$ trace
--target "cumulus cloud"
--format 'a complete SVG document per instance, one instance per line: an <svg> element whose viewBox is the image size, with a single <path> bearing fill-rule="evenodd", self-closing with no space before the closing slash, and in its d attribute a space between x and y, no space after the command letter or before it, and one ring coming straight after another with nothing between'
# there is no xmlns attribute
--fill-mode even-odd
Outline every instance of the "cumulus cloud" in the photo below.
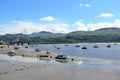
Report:
<svg viewBox="0 0 120 80"><path fill-rule="evenodd" d="M90 4L86 4L80 3L80 7L91 7L91 5Z"/></svg>
<svg viewBox="0 0 120 80"><path fill-rule="evenodd" d="M55 33L66 33L74 31L93 31L97 29L104 28L112 27L116 27L120 28L120 19L116 19L115 21L111 22L103 22L93 23L85 24L81 21L78 21L73 24L75 25L63 23L43 23L45 24L41 23L37 23L29 21L13 21L7 24L0 24L0 30L1 28L0 32L0 36L1 35L8 33L14 34L19 33L29 34L34 32L47 31Z"/></svg>
<svg viewBox="0 0 120 80"><path fill-rule="evenodd" d="M47 16L49 17L40 18L40 21L54 21L55 19L55 18L51 16Z"/></svg>
<svg viewBox="0 0 120 80"><path fill-rule="evenodd" d="M82 23L78 21L78 22L75 23L76 29L82 31L86 31L87 29L87 27Z"/></svg>
<svg viewBox="0 0 120 80"><path fill-rule="evenodd" d="M0 25L0 27L2 30L1 32L0 30L0 35L8 33L13 33L11 34L20 33L29 34L34 32L47 31L55 33L66 33L70 32L69 27L69 25L64 23L60 23L46 24L48 23L44 24L39 23L39 24L34 22L24 21L12 21L12 22L8 24Z"/></svg>
<svg viewBox="0 0 120 80"><path fill-rule="evenodd" d="M99 16L103 18L114 17L114 14L108 13L103 13L99 15Z"/></svg>
<svg viewBox="0 0 120 80"><path fill-rule="evenodd" d="M120 28L120 19L118 19L112 22L103 22L93 23L85 24L81 22L79 22L79 21L75 23L75 26L77 30L81 30L86 31L86 30L89 31L93 31L97 29L103 28L116 27Z"/></svg>
<svg viewBox="0 0 120 80"><path fill-rule="evenodd" d="M87 25L86 26L89 31L93 31L97 29L104 28L113 27L115 26L111 23L107 22L100 22L95 24L91 23Z"/></svg>

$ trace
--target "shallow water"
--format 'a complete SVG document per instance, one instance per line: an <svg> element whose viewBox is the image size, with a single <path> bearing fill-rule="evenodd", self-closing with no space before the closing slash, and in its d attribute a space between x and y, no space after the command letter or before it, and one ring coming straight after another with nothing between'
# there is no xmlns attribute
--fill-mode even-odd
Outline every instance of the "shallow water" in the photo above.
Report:
<svg viewBox="0 0 120 80"><path fill-rule="evenodd" d="M65 46L66 44L43 44L33 45L29 47L33 49L38 48L42 50L49 50L57 54L66 54L70 56L84 57L95 58L109 59L116 60L120 60L120 44L115 45L113 44L109 44L112 46L109 48L107 47L108 43L102 44L87 43L81 43L77 44L67 44L69 46ZM98 45L98 48L95 48L93 47L94 45ZM83 47L85 46L88 48L86 49L80 49ZM76 45L80 45L80 47L75 47Z"/></svg>
<svg viewBox="0 0 120 80"><path fill-rule="evenodd" d="M111 64L99 62L92 62L78 61L69 61L64 63L58 62L54 60L40 60L37 58L25 57L19 56L15 56L11 57L7 55L1 54L0 55L0 60L4 60L14 62L14 61L17 62L27 62L32 63L43 64L56 65L60 65L75 66L89 67L98 68L107 68L116 69L120 69L120 64Z"/></svg>

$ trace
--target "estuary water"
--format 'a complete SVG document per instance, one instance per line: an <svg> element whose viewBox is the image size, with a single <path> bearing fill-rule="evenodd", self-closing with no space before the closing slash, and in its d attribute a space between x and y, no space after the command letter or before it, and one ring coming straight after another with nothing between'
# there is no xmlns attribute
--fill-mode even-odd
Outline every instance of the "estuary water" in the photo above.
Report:
<svg viewBox="0 0 120 80"><path fill-rule="evenodd" d="M65 54L71 56L83 57L94 58L110 59L115 60L120 60L120 45L119 43L115 44L111 43L95 43L97 44L93 43L78 43L76 44L43 44L31 45L30 48L35 49L35 48L39 48L40 50L44 50L53 52L57 54ZM94 48L94 47L96 44L98 48ZM88 49L83 49L81 48L85 47ZM110 45L109 46L109 47L106 46ZM77 46L79 47L76 47Z"/></svg>
<svg viewBox="0 0 120 80"><path fill-rule="evenodd" d="M120 69L120 62L119 64L120 58L120 44L106 43L99 44L91 43L81 43L77 44L41 44L33 45L29 45L29 49L35 49L37 48L41 50L50 51L56 54L64 54L69 56L80 57L84 57L94 59L94 58L96 59L97 58L105 60L103 61L99 61L101 60L97 61L96 60L90 61L83 61L85 60L77 61L70 61L65 64L58 62L54 60L47 61L43 60L40 60L36 58L32 58L28 57L17 56L11 57L6 55L0 54L0 60L7 60L12 62L16 61L21 62L29 62L34 63L47 64L62 65L66 65L77 66L90 67L101 68L105 67L103 68L109 68L107 67L114 69ZM97 48L96 48L93 46L97 45ZM83 49L81 48L86 47L86 49ZM106 47L109 45L111 47ZM25 45L22 46L25 47Z"/></svg>

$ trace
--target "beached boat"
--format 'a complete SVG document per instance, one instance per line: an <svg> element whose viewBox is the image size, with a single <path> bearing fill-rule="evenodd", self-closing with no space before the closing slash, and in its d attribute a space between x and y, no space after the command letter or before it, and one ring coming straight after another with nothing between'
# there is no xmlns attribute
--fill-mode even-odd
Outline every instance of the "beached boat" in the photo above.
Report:
<svg viewBox="0 0 120 80"><path fill-rule="evenodd" d="M67 59L67 55L58 55L54 58L59 59Z"/></svg>
<svg viewBox="0 0 120 80"><path fill-rule="evenodd" d="M58 55L55 57L56 61L64 63L62 62L68 62L69 60L67 55Z"/></svg>
<svg viewBox="0 0 120 80"><path fill-rule="evenodd" d="M45 54L40 54L39 57L40 60L49 60L53 57L51 55Z"/></svg>
<svg viewBox="0 0 120 80"><path fill-rule="evenodd" d="M8 51L7 54L10 56L15 56L16 55L15 51L11 50L12 51Z"/></svg>
<svg viewBox="0 0 120 80"><path fill-rule="evenodd" d="M40 52L40 49L36 48L35 51L36 52Z"/></svg>
<svg viewBox="0 0 120 80"><path fill-rule="evenodd" d="M15 46L14 49L20 49L22 47L20 46Z"/></svg>

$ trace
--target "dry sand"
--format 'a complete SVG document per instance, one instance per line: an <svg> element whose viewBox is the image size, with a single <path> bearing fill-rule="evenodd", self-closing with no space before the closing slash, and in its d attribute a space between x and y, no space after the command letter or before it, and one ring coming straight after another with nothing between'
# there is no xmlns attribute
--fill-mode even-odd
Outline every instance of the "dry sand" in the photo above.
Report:
<svg viewBox="0 0 120 80"><path fill-rule="evenodd" d="M120 78L120 67L119 69L115 68L103 67L98 68L94 67L82 66L75 66L63 64L62 65L58 64L57 65L53 64L43 64L22 62L10 61L0 60L0 80L119 80ZM17 52L17 55L20 55L25 54L25 56L36 57L37 54L44 54L46 51L39 52L37 53L33 50L25 49L14 50ZM109 63L113 62L114 64L114 61L106 60L91 59L87 59L87 60L96 61L100 61L104 62ZM6 54L6 52L12 49L14 51L13 47L9 47L11 48L2 49L1 48L0 53L5 54ZM81 59L85 60L84 58ZM119 62L118 60L117 63Z"/></svg>

